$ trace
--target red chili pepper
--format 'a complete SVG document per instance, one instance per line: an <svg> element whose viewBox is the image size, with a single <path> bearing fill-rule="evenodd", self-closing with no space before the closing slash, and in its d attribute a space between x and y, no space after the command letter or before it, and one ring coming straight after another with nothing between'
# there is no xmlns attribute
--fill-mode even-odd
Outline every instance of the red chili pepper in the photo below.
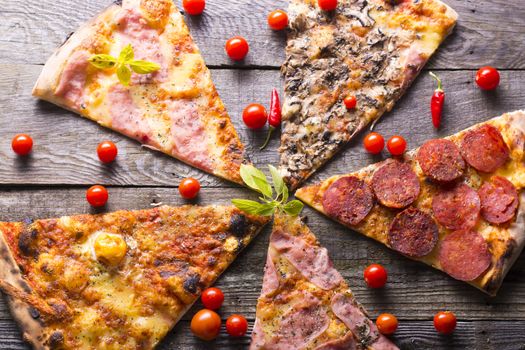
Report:
<svg viewBox="0 0 525 350"><path fill-rule="evenodd" d="M259 150L263 150L268 144L272 134L274 130L280 127L282 118L281 108L279 95L277 89L274 88L272 92L269 115L268 119L269 125L269 131L266 139L264 143Z"/></svg>
<svg viewBox="0 0 525 350"><path fill-rule="evenodd" d="M434 92L431 99L431 107L432 121L435 128L439 128L441 122L442 116L442 112L445 99L445 94L442 88L442 83L439 77L431 72L429 74L437 81L438 85L437 89Z"/></svg>

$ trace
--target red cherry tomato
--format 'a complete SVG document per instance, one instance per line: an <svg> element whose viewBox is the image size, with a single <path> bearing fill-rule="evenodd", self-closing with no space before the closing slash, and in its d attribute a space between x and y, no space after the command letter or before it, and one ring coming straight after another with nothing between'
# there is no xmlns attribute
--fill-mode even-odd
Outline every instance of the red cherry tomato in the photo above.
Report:
<svg viewBox="0 0 525 350"><path fill-rule="evenodd" d="M332 11L336 9L337 7L338 1L336 0L318 0L318 4L321 9L325 11Z"/></svg>
<svg viewBox="0 0 525 350"><path fill-rule="evenodd" d="M205 0L183 0L183 7L186 13L190 15L201 15L203 12L205 8Z"/></svg>
<svg viewBox="0 0 525 350"><path fill-rule="evenodd" d="M254 103L256 104L251 104L246 107L243 112L243 120L247 127L251 129L259 129L263 127L267 121L267 112L264 106Z"/></svg>
<svg viewBox="0 0 525 350"><path fill-rule="evenodd" d="M347 109L352 109L356 108L357 102L357 100L355 96L351 95L352 96L349 96L344 99L344 103Z"/></svg>
<svg viewBox="0 0 525 350"><path fill-rule="evenodd" d="M268 17L268 24L272 30L282 30L286 28L288 24L288 16L286 12L282 10L275 10L270 13Z"/></svg>
<svg viewBox="0 0 525 350"><path fill-rule="evenodd" d="M86 193L86 198L90 205L94 207L100 207L104 206L107 202L108 198L108 192L106 188L102 186L98 185L96 185L89 188Z"/></svg>
<svg viewBox="0 0 525 350"><path fill-rule="evenodd" d="M187 199L191 199L195 198L198 194L199 192L201 187L199 181L193 178L186 178L181 181L181 182L179 186L179 192L183 198Z"/></svg>
<svg viewBox="0 0 525 350"><path fill-rule="evenodd" d="M206 308L211 310L215 310L219 309L222 305L224 300L224 295L222 291L218 288L207 288L207 289L203 291L201 296L201 300L203 304Z"/></svg>
<svg viewBox="0 0 525 350"><path fill-rule="evenodd" d="M221 325L221 320L219 316L215 311L204 309L197 312L193 317L191 321L190 328L193 334L199 338L208 341L212 340L218 336L220 331Z"/></svg>
<svg viewBox="0 0 525 350"><path fill-rule="evenodd" d="M380 134L375 132L371 132L365 137L364 142L364 146L367 152L371 153L372 154L379 154L384 148L385 143L384 138Z"/></svg>
<svg viewBox="0 0 525 350"><path fill-rule="evenodd" d="M15 153L21 156L23 156L27 155L31 152L33 145L33 141L31 137L29 135L25 134L17 134L12 140L12 148Z"/></svg>
<svg viewBox="0 0 525 350"><path fill-rule="evenodd" d="M476 75L476 82L479 87L483 90L493 90L499 85L500 79L500 75L497 69L487 66L479 69Z"/></svg>
<svg viewBox="0 0 525 350"><path fill-rule="evenodd" d="M449 334L453 333L456 327L457 321L456 317L453 312L446 311L444 312L439 312L435 315L433 320L435 328L439 333L445 334Z"/></svg>
<svg viewBox="0 0 525 350"><path fill-rule="evenodd" d="M244 38L240 36L235 37L231 38L226 42L225 49L228 56L233 60L240 61L245 58L249 51L249 44Z"/></svg>
<svg viewBox="0 0 525 350"><path fill-rule="evenodd" d="M364 270L364 277L365 281L370 288L380 288L384 287L387 281L387 274L386 269L382 266L378 264L373 264L369 266Z"/></svg>
<svg viewBox="0 0 525 350"><path fill-rule="evenodd" d="M390 153L395 156L397 156L401 155L405 152L407 144L404 138L396 135L390 138L387 143L387 148Z"/></svg>
<svg viewBox="0 0 525 350"><path fill-rule="evenodd" d="M248 322L247 321L243 316L239 315L232 315L227 319L226 324L226 329L228 334L233 337L240 337L245 335L247 331L248 326Z"/></svg>
<svg viewBox="0 0 525 350"><path fill-rule="evenodd" d="M117 146L112 142L110 141L104 141L99 144L97 148L97 153L99 158L101 162L106 163L110 163L114 161L117 156L118 152Z"/></svg>
<svg viewBox="0 0 525 350"><path fill-rule="evenodd" d="M386 335L390 335L394 333L397 329L398 325L398 322L397 318L393 315L388 313L384 313L380 315L379 315L376 321L376 324L378 329L380 333Z"/></svg>

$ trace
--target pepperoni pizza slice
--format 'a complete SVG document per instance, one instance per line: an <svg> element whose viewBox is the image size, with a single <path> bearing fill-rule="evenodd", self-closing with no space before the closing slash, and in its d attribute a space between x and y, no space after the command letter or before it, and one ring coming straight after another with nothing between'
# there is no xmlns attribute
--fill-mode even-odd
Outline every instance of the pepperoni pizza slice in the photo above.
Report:
<svg viewBox="0 0 525 350"><path fill-rule="evenodd" d="M239 173L240 164L245 162L244 148L212 81L210 73L197 47L192 38L181 14L171 0L123 0L112 5L74 33L48 60L33 90L33 95L63 107L134 139L151 148L161 151L199 169L234 182L242 183ZM127 59L134 59L133 71L123 66L124 73L119 72L119 66L110 60L120 58L122 51ZM149 74L140 74L152 64L157 65L158 70ZM104 61L97 64L107 64L106 68L89 63L94 57ZM120 82L118 77L124 76L129 73L129 86ZM136 61L145 62L146 66L136 66Z"/></svg>
<svg viewBox="0 0 525 350"><path fill-rule="evenodd" d="M197 299L201 290L210 286L233 261L241 249L250 243L268 219L263 217L246 215L231 206L215 206L201 207L193 206L173 207L164 206L153 209L136 211L122 211L100 215L81 215L33 221L0 223L0 288L7 294L12 315L19 324L25 340L32 344L34 349L69 349L73 350L104 349L153 349Z"/></svg>
<svg viewBox="0 0 525 350"><path fill-rule="evenodd" d="M283 123L280 154L280 171L291 187L295 188L344 147L357 133L392 109L395 103L409 87L430 57L453 29L457 19L456 12L439 0L407 0L403 1L383 0L340 0L334 12L320 9L316 0L292 0L289 5L290 27L285 60L282 70L285 80L285 99L283 107Z"/></svg>
<svg viewBox="0 0 525 350"><path fill-rule="evenodd" d="M348 349L393 350L398 349L390 340L380 334L374 323L369 318L366 312L356 299L341 275L333 266L326 249L321 246L314 235L300 218L278 213L275 215L273 230L271 235L264 275L261 295L258 299L256 317L250 350L275 349L296 349L315 350Z"/></svg>
<svg viewBox="0 0 525 350"><path fill-rule="evenodd" d="M495 295L508 271L523 249L525 240L525 111L515 111L474 126L444 139L429 140L418 149L408 152L402 157L374 164L356 172L332 177L318 184L297 190L296 197L318 210L352 229L376 240L410 258L421 261L443 271L456 279L465 281L491 295Z"/></svg>

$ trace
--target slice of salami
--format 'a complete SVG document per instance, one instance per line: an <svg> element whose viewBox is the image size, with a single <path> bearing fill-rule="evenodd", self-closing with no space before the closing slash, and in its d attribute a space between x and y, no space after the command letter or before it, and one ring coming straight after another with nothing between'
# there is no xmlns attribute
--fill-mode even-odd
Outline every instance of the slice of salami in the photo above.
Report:
<svg viewBox="0 0 525 350"><path fill-rule="evenodd" d="M456 279L464 281L471 281L479 277L491 265L491 255L489 251L488 246L485 240L478 232L471 230L459 230L453 232L445 237L442 241L438 256L442 269L447 273Z"/></svg>
<svg viewBox="0 0 525 350"><path fill-rule="evenodd" d="M395 208L403 208L409 205L415 201L419 195L420 191L420 184L416 175L409 164L394 160L388 162L375 171L371 182L371 186L379 202L386 207Z"/></svg>
<svg viewBox="0 0 525 350"><path fill-rule="evenodd" d="M430 253L436 244L438 239L438 228L431 216L416 208L410 207L397 214L390 227L388 238L389 244L391 248L403 254L413 257L422 257Z"/></svg>
<svg viewBox="0 0 525 350"><path fill-rule="evenodd" d="M495 176L491 178L490 182L485 182L478 191L481 201L481 215L489 222L495 224L501 224L509 221L514 217L519 204L518 192L515 186L510 181L503 177Z"/></svg>
<svg viewBox="0 0 525 350"><path fill-rule="evenodd" d="M442 189L439 193L435 195L432 201L432 209L437 222L450 230L467 229L474 227L478 221L481 207L481 201L476 191L464 183L462 183L446 189Z"/></svg>
<svg viewBox="0 0 525 350"><path fill-rule="evenodd" d="M417 156L417 160L424 174L433 181L440 182L450 182L458 179L463 175L465 168L465 163L457 146L452 141L444 139L434 139L428 141L420 147Z"/></svg>
<svg viewBox="0 0 525 350"><path fill-rule="evenodd" d="M461 146L461 153L465 160L473 167L479 171L488 173L494 171L506 163L510 156L510 151L498 129L491 125L484 125L476 129L468 132L463 139Z"/></svg>
<svg viewBox="0 0 525 350"><path fill-rule="evenodd" d="M333 217L342 222L351 225L356 225L362 221L368 214L374 205L373 193L367 184L363 181L353 176L349 176L341 178L333 183L325 192L323 198L323 208L329 216Z"/></svg>

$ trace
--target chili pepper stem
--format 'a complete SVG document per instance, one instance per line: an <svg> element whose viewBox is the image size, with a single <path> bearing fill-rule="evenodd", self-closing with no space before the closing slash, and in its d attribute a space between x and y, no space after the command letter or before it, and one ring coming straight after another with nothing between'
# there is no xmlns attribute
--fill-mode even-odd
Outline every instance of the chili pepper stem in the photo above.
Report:
<svg viewBox="0 0 525 350"><path fill-rule="evenodd" d="M270 140L271 136L273 132L276 128L272 126L270 126L269 129L269 131L266 138L264 143L260 148L260 150L263 150L268 144Z"/></svg>
<svg viewBox="0 0 525 350"><path fill-rule="evenodd" d="M435 90L439 91L443 91L442 86L442 82L440 78L434 73L433 72L429 72L429 75L435 79L437 81L438 85L437 89Z"/></svg>

